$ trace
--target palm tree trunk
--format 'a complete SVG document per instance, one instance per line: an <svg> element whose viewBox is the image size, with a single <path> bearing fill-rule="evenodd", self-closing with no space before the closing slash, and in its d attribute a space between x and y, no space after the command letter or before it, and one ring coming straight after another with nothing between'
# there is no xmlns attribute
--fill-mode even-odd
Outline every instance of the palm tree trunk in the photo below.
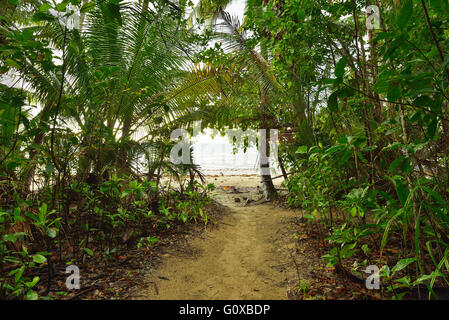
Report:
<svg viewBox="0 0 449 320"><path fill-rule="evenodd" d="M264 197L265 200L270 201L274 199L277 195L276 190L272 181L270 170L270 165L269 161L270 149L269 145L270 137L270 128L265 128L259 131L259 158L261 179Z"/></svg>

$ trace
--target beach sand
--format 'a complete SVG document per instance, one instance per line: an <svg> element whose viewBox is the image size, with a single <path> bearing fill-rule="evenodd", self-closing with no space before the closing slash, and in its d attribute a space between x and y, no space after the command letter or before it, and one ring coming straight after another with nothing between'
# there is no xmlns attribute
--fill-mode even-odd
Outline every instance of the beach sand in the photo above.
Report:
<svg viewBox="0 0 449 320"><path fill-rule="evenodd" d="M288 287L295 274L289 256L289 251L292 247L292 231L288 226L288 221L298 214L294 211L281 208L271 203L256 204L262 196L260 192L260 177L255 175L220 175L216 176L207 176L207 183L215 183L216 189L211 196L225 207L226 212L222 219L206 226L201 235L187 241L186 246L172 249L166 255L160 266L146 276L146 285L148 289L140 290L132 298L134 299L287 299ZM276 185L280 185L283 179L275 179ZM248 203L248 199L254 200Z"/></svg>

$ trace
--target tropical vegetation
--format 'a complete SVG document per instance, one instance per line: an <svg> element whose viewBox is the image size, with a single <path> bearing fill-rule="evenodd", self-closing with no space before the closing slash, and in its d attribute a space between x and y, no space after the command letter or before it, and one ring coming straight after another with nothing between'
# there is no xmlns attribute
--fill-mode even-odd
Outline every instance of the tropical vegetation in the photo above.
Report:
<svg viewBox="0 0 449 320"><path fill-rule="evenodd" d="M442 0L246 0L243 21L225 11L229 1L121 0L10 0L0 3L0 194L0 299L36 299L40 295L33 289L41 278L31 271L46 268L50 285L55 263L79 262L97 253L107 255L125 242L149 245L157 241L158 230L191 221L206 223L212 185L203 185L201 169L194 164L175 164L170 161L170 151L177 142L169 138L176 127L191 131L194 122L201 119L203 127L222 129L279 129L279 161L288 193L280 199L289 207L300 208L307 220L327 227L332 250L322 258L341 271L350 273L355 257L365 257L357 266L378 265L392 293L402 288L425 288L429 298L436 296L434 288L449 285L449 52L449 2ZM269 173L261 176L267 201L280 197ZM171 177L168 185L163 177Z"/></svg>

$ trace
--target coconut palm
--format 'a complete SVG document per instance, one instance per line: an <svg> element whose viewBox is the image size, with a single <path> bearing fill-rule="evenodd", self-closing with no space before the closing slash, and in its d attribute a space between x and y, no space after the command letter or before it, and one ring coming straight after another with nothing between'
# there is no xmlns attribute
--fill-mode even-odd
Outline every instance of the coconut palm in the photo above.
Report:
<svg viewBox="0 0 449 320"><path fill-rule="evenodd" d="M216 22L213 26L213 36L216 41L222 44L222 48L226 56L219 67L214 67L206 64L192 71L192 78L196 80L201 79L205 81L201 90L203 94L212 95L211 103L202 105L203 119L211 125L221 128L225 126L234 125L241 127L266 129L277 128L276 117L276 109L281 100L283 89L279 84L271 71L270 64L264 56L248 44L244 28L242 28L238 19L231 16L219 6L216 9L218 14ZM262 183L264 187L264 195L267 200L273 199L276 193L269 171L269 163L260 162ZM209 10L210 16L214 17L213 12ZM261 153L260 159L264 158Z"/></svg>
<svg viewBox="0 0 449 320"><path fill-rule="evenodd" d="M27 186L34 172L34 164L40 145L48 138L53 149L55 129L48 131L48 127L63 125L58 119L63 119L69 128L76 128L82 138L79 150L78 175L83 179L93 167L99 174L108 165L117 165L125 173L131 172L128 154L136 140L142 142L168 133L171 121L185 115L192 107L192 99L186 98L187 92L180 92L178 88L188 73L186 63L189 51L189 32L184 29L176 7L164 3L150 9L146 0L141 4L122 2L116 3L99 1L83 12L82 25L78 28L70 28L59 19L46 12L35 25L35 35L49 42L55 51L61 53L62 64L38 64L29 59L24 59L18 69L34 99L43 106L37 118L36 134L30 149L30 167L24 174ZM109 147L117 147L119 152L107 152ZM57 157L53 157L57 167Z"/></svg>

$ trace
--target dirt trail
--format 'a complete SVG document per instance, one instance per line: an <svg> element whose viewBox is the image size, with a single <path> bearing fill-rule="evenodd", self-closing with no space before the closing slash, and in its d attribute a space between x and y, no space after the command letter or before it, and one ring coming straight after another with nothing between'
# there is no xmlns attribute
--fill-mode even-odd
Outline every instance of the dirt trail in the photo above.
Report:
<svg viewBox="0 0 449 320"><path fill-rule="evenodd" d="M232 182L237 182L221 176L213 181L217 187L214 197L220 202L229 207L229 211L222 219L217 227L207 228L203 235L192 240L189 244L189 250L177 250L168 254L161 266L147 276L148 289L140 292L134 297L138 299L287 299L287 279L291 279L292 268L288 256L288 246L286 242L288 230L286 220L295 214L291 211L277 208L270 204L244 206L243 197L255 198L259 196L254 191L238 194L234 194L223 190L223 186L230 186ZM240 187L252 187L258 184L258 179L254 177L250 179L246 177L233 185ZM243 201L234 202L237 197Z"/></svg>

